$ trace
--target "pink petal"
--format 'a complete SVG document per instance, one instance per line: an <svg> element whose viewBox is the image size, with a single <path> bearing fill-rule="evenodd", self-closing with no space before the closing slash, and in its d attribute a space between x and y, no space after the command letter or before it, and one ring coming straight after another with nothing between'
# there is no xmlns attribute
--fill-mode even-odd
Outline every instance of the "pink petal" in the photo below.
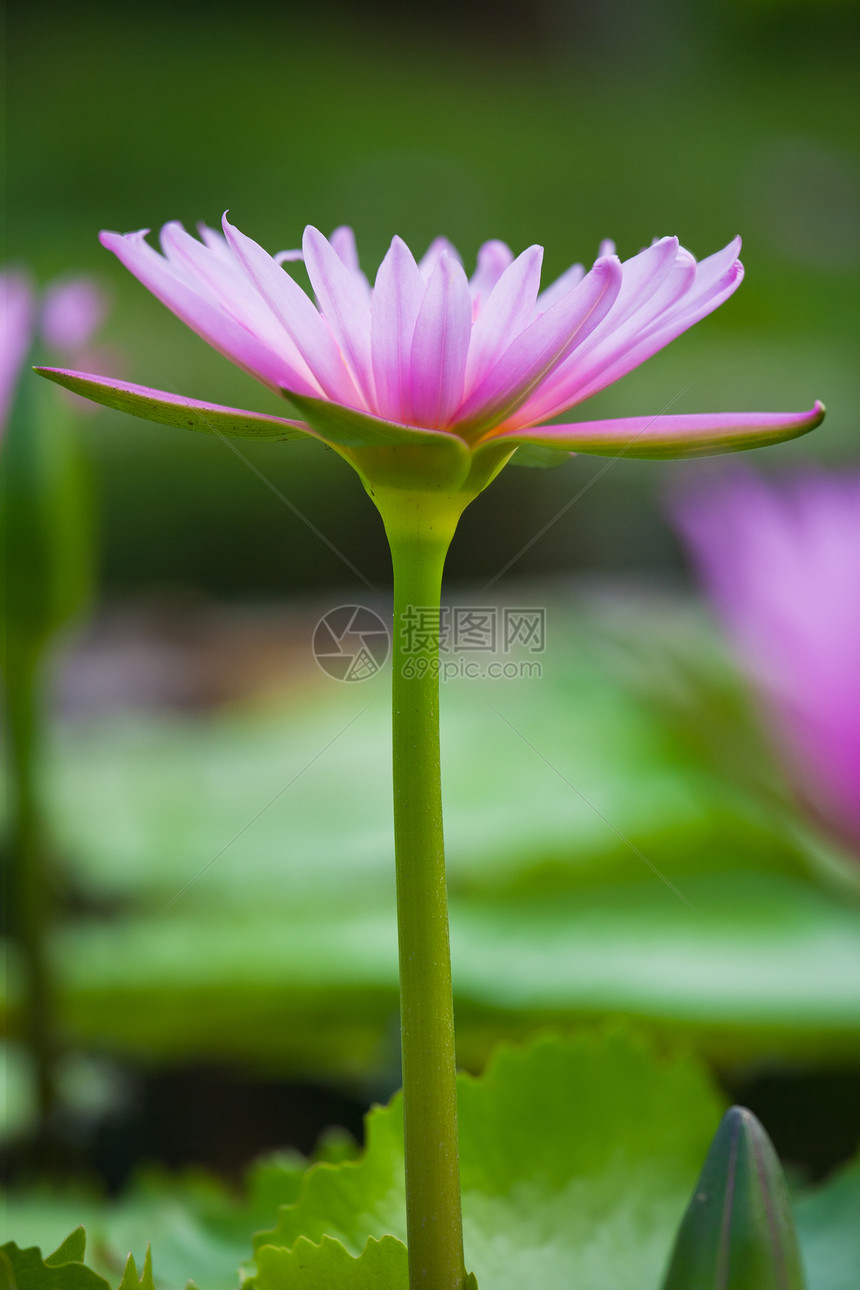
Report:
<svg viewBox="0 0 860 1290"><path fill-rule="evenodd" d="M411 354L411 401L414 421L418 426L437 427L447 425L462 398L464 377L471 329L472 302L467 279L460 263L449 255L442 254L429 281L415 325Z"/></svg>
<svg viewBox="0 0 860 1290"><path fill-rule="evenodd" d="M743 270L736 258L739 241L699 264L673 239L662 239L622 266L624 280L617 304L585 346L577 348L540 391L519 413L520 424L542 420L585 400L631 371L717 307L739 286Z"/></svg>
<svg viewBox="0 0 860 1290"><path fill-rule="evenodd" d="M198 288L188 270L177 269L145 242L145 231L124 235L105 231L100 234L100 240L163 304L214 348L276 391L285 386L310 394L320 392L313 382L262 339L227 312L204 283Z"/></svg>
<svg viewBox="0 0 860 1290"><path fill-rule="evenodd" d="M373 406L373 379L372 375L369 297L360 279L361 275L350 270L319 231L308 225L303 238L303 248L305 264L322 313L332 332L362 396L363 407Z"/></svg>
<svg viewBox="0 0 860 1290"><path fill-rule="evenodd" d="M701 261L697 265L695 284L683 302L684 312L697 311L716 295L723 299L737 287L742 276L742 267L738 260L741 248L741 239L738 235L724 248ZM705 316L697 312L697 317Z"/></svg>
<svg viewBox="0 0 860 1290"><path fill-rule="evenodd" d="M369 303L371 294L371 289L367 278L360 268L359 259L353 230L347 226L340 226L334 230L329 240L332 247L345 266L353 273L356 281L360 286Z"/></svg>
<svg viewBox="0 0 860 1290"><path fill-rule="evenodd" d="M543 291L538 297L536 305L538 311L545 312L561 299L579 283L585 277L585 270L583 265L578 263L573 265Z"/></svg>
<svg viewBox="0 0 860 1290"><path fill-rule="evenodd" d="M743 472L735 472L684 498L675 507L677 521L694 554L708 590L728 626L765 704L775 747L795 783L797 793L830 830L860 854L860 597L860 477L802 475L777 488Z"/></svg>
<svg viewBox="0 0 860 1290"><path fill-rule="evenodd" d="M743 266L737 258L741 245L740 238L736 238L725 248L697 264L693 278L686 290L671 307L667 308L656 320L649 332L649 338L656 337L661 347L713 311L737 290L743 278Z"/></svg>
<svg viewBox="0 0 860 1290"><path fill-rule="evenodd" d="M347 268L355 272L360 272L359 259L353 230L347 226L340 226L333 231L329 240L332 248Z"/></svg>
<svg viewBox="0 0 860 1290"><path fill-rule="evenodd" d="M603 319L616 297L621 281L621 266L615 258L598 261L586 277L551 308L537 318L516 338L458 410L456 418L459 432L473 437L481 431L501 425L540 383L571 346L580 343Z"/></svg>
<svg viewBox="0 0 860 1290"><path fill-rule="evenodd" d="M640 458L662 458L720 454L776 443L805 434L821 423L825 414L824 405L817 401L811 410L799 413L733 413L657 415L509 430L486 436L481 445L504 441L532 444L587 454Z"/></svg>
<svg viewBox="0 0 860 1290"><path fill-rule="evenodd" d="M425 282L429 281L441 257L445 255L456 261L460 262L461 258L455 247L445 237L437 237L428 248L424 255L418 263L419 270Z"/></svg>
<svg viewBox="0 0 860 1290"><path fill-rule="evenodd" d="M481 381L494 363L532 319L538 292L543 254L543 247L533 246L522 253L501 275L473 325L466 369L465 388L468 393Z"/></svg>
<svg viewBox="0 0 860 1290"><path fill-rule="evenodd" d="M330 398L358 407L361 399L327 324L305 292L255 241L230 224L225 214L222 221L226 238L237 260L260 295L274 314L324 393Z"/></svg>
<svg viewBox="0 0 860 1290"><path fill-rule="evenodd" d="M411 347L416 323L426 288L409 248L399 237L395 237L379 268L373 293L371 315L372 362L376 396L376 410L381 416L408 423L413 420L411 401Z"/></svg>
<svg viewBox="0 0 860 1290"><path fill-rule="evenodd" d="M314 385L316 379L289 334L245 269L227 240L222 234L214 234L203 243L187 233L179 222L171 221L163 226L160 235L161 247L170 265L191 288L204 296L283 358Z"/></svg>
<svg viewBox="0 0 860 1290"><path fill-rule="evenodd" d="M514 257L510 249L505 243L498 240L492 240L483 244L478 251L476 270L469 282L473 301L473 320L477 318L483 306L502 274L513 261Z"/></svg>
<svg viewBox="0 0 860 1290"><path fill-rule="evenodd" d="M596 347L605 332L615 336L622 325L635 317L640 326L648 319L655 317L676 301L681 294L692 285L696 267L694 258L683 251L683 273L672 275L681 249L677 237L664 237L622 264L622 284L614 306L597 335L590 337L589 349Z"/></svg>
<svg viewBox="0 0 860 1290"><path fill-rule="evenodd" d="M220 258L226 263L234 263L234 258L227 242L222 232L212 228L201 221L196 227L202 241L209 250Z"/></svg>
<svg viewBox="0 0 860 1290"><path fill-rule="evenodd" d="M35 307L35 298L30 282L24 274L3 271L0 275L0 438L3 433L11 408L20 371L32 343Z"/></svg>
<svg viewBox="0 0 860 1290"><path fill-rule="evenodd" d="M180 395L109 378L61 369L38 367L35 371L74 393L109 407L152 421L192 431L238 437L284 440L314 434L306 424L269 415L193 400Z"/></svg>

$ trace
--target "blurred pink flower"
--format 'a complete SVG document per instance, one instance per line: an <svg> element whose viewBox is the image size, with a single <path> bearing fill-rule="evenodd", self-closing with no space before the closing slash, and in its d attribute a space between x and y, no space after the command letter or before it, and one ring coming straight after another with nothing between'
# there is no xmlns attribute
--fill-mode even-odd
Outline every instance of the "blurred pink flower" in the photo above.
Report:
<svg viewBox="0 0 860 1290"><path fill-rule="evenodd" d="M46 287L40 305L36 290L26 273L3 269L0 273L0 438L8 421L18 380L38 334L48 350L71 361L84 359L87 344L105 319L108 306L103 292L88 278L82 277L58 281Z"/></svg>
<svg viewBox="0 0 860 1290"><path fill-rule="evenodd" d="M24 274L6 271L0 273L0 439L3 434L8 418L18 377L31 345L34 324L35 298L30 282Z"/></svg>
<svg viewBox="0 0 860 1290"><path fill-rule="evenodd" d="M44 295L41 318L41 333L47 347L69 355L78 353L85 348L104 322L108 311L108 303L103 291L89 278L80 277L49 284Z"/></svg>
<svg viewBox="0 0 860 1290"><path fill-rule="evenodd" d="M777 487L750 475L739 475L705 494L695 492L677 507L678 520L704 581L765 704L775 746L799 794L823 823L856 851L860 851L860 476L808 475Z"/></svg>
<svg viewBox="0 0 860 1290"><path fill-rule="evenodd" d="M201 226L199 241L174 222L161 229L161 255L146 242L146 232L101 234L102 243L166 306L213 347L290 402L302 419L280 423L288 433L308 433L348 448L382 443L427 442L427 431L442 432L472 452L492 447L500 462L521 444L608 455L670 456L731 451L804 433L822 420L822 406L794 414L752 413L679 414L557 425L543 422L582 402L637 366L728 299L742 279L738 240L700 263L669 236L622 263L607 242L590 271L577 264L541 292L542 247L532 246L516 257L502 241L482 245L474 274L468 279L455 248L440 237L417 263L404 241L395 237L371 286L360 268L352 231L341 227L329 239L308 226L301 249L272 256L223 217L223 233ZM59 370L47 375L93 398L148 418L191 427L186 412L231 413L235 433L277 433L278 418L221 409L165 392ZM293 280L283 265L303 259L317 303ZM334 419L322 403L349 413ZM237 417L253 418L240 430Z"/></svg>

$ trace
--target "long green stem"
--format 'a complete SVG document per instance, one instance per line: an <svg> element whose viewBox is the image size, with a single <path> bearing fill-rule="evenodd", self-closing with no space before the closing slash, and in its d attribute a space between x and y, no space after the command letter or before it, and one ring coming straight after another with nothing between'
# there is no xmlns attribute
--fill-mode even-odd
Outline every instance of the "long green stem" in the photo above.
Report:
<svg viewBox="0 0 860 1290"><path fill-rule="evenodd" d="M394 808L401 1003L401 1030L410 1290L462 1290L465 1278L461 1216L453 1012L440 775L438 663L439 659L439 612L443 566L456 518L452 522L434 525L387 523L394 568L393 719Z"/></svg>
<svg viewBox="0 0 860 1290"><path fill-rule="evenodd" d="M55 1102L53 994L47 943L48 922L50 917L50 886L36 780L38 713L38 674L39 650L26 648L8 651L5 694L11 817L10 850L10 895L16 934L21 950L26 976L25 1035L34 1070L39 1121L39 1138L45 1141L48 1130L48 1118Z"/></svg>

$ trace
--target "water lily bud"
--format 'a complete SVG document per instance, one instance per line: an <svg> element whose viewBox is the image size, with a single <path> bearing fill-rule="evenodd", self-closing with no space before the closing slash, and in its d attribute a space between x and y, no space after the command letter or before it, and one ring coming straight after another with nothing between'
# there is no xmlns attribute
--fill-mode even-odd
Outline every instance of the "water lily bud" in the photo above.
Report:
<svg viewBox="0 0 860 1290"><path fill-rule="evenodd" d="M807 1290L784 1174L771 1142L755 1116L745 1108L733 1107L726 1113L717 1132L679 1230L663 1290Z"/></svg>

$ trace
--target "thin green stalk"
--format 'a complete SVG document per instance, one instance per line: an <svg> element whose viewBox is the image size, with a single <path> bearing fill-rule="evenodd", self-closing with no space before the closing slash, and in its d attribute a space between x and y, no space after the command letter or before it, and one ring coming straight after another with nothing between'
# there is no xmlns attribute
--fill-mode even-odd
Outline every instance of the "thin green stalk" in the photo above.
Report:
<svg viewBox="0 0 860 1290"><path fill-rule="evenodd" d="M11 817L9 894L14 933L20 946L26 978L25 1038L34 1068L40 1138L46 1139L49 1117L55 1102L53 994L47 939L50 910L50 887L37 785L38 681L38 650L27 648L8 651L5 696Z"/></svg>
<svg viewBox="0 0 860 1290"><path fill-rule="evenodd" d="M439 660L439 612L443 566L457 516L441 516L430 508L436 522L421 523L420 507L409 523L410 506L399 507L396 521L386 518L394 571L393 710L394 809L401 1006L401 1032L410 1290L462 1290L465 1280L460 1193L454 1029L440 775L438 666Z"/></svg>

